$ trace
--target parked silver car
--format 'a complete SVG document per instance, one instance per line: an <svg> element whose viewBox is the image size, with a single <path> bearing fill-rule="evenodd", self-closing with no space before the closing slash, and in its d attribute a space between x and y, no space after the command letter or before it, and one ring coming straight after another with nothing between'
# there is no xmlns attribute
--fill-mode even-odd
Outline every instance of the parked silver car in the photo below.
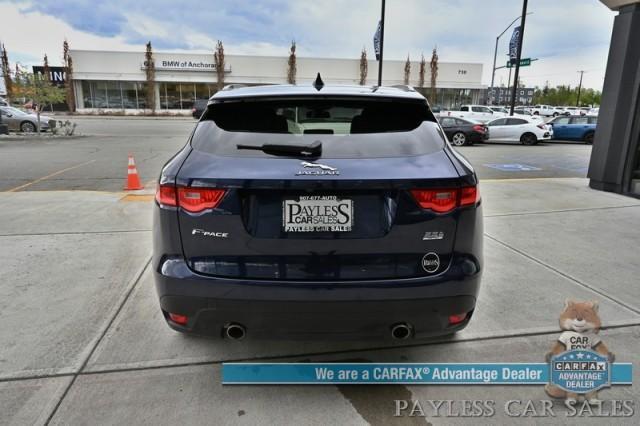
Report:
<svg viewBox="0 0 640 426"><path fill-rule="evenodd" d="M20 131L27 133L32 132L36 132L37 128L37 115L24 112L16 108L8 106L0 106L0 111L2 115L2 119L3 123L8 125L9 130ZM40 127L41 131L46 131L56 126L56 121L46 116L42 115L40 117Z"/></svg>

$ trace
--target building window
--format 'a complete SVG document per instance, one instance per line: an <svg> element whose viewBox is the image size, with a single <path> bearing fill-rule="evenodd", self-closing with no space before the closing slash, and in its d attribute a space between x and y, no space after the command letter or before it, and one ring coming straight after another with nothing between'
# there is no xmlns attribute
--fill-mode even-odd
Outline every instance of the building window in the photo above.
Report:
<svg viewBox="0 0 640 426"><path fill-rule="evenodd" d="M123 108L128 109L138 109L137 100L137 96L136 83L132 82L121 82L121 86L122 100Z"/></svg>
<svg viewBox="0 0 640 426"><path fill-rule="evenodd" d="M178 83L160 83L160 101L162 109L181 109L180 88Z"/></svg>
<svg viewBox="0 0 640 426"><path fill-rule="evenodd" d="M182 109L192 109L194 104L196 94L195 89L195 85L192 83L181 83L181 99Z"/></svg>
<svg viewBox="0 0 640 426"><path fill-rule="evenodd" d="M204 83L196 83L195 86L195 99L202 100L206 100L210 98L210 96L209 85L208 85Z"/></svg>
<svg viewBox="0 0 640 426"><path fill-rule="evenodd" d="M120 82L114 81L108 81L104 82L106 90L107 96L107 108L123 109L122 99L122 95L120 87Z"/></svg>

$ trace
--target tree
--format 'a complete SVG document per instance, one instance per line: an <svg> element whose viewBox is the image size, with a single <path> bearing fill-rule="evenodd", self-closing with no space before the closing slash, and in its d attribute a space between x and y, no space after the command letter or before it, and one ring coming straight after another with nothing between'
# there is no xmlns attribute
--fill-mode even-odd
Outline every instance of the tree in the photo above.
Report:
<svg viewBox="0 0 640 426"><path fill-rule="evenodd" d="M368 68L367 53L365 48L363 47L362 52L361 50L360 65L360 77L359 84L361 85L365 85L368 72Z"/></svg>
<svg viewBox="0 0 640 426"><path fill-rule="evenodd" d="M145 87L145 99L146 107L151 109L153 115L155 112L155 66L151 42L150 41L146 44L145 63L146 78Z"/></svg>
<svg viewBox="0 0 640 426"><path fill-rule="evenodd" d="M297 65L296 50L296 44L294 39L291 44L288 61L287 74L287 80L288 84L296 84Z"/></svg>
<svg viewBox="0 0 640 426"><path fill-rule="evenodd" d="M430 63L430 78L431 98L431 102L435 105L437 99L436 84L438 73L438 62L437 47L434 47Z"/></svg>
<svg viewBox="0 0 640 426"><path fill-rule="evenodd" d="M43 60L43 72L45 80L50 82L51 81L50 77L51 77L49 64L47 55L45 53Z"/></svg>
<svg viewBox="0 0 640 426"><path fill-rule="evenodd" d="M404 83L405 85L409 85L410 76L411 68L410 58L408 54L405 64L404 69Z"/></svg>
<svg viewBox="0 0 640 426"><path fill-rule="evenodd" d="M23 97L31 100L37 116L37 133L39 137L41 125L40 120L40 113L44 105L63 102L65 98L65 90L55 85L45 76L35 73L30 73L23 71L17 71L15 81L15 95L19 97Z"/></svg>
<svg viewBox="0 0 640 426"><path fill-rule="evenodd" d="M3 76L6 92L6 96L8 101L10 102L12 98L13 94L13 86L11 76L11 72L9 64L7 52L5 47L3 43L2 47L1 58L1 63Z"/></svg>
<svg viewBox="0 0 640 426"><path fill-rule="evenodd" d="M69 53L69 45L67 40L65 39L63 43L63 64L66 83L66 100L67 106L70 112L75 112L75 95L73 77L73 68L72 59Z"/></svg>
<svg viewBox="0 0 640 426"><path fill-rule="evenodd" d="M426 68L426 61L423 54L422 53L421 58L419 72L419 87L422 88L424 87L424 80Z"/></svg>
<svg viewBox="0 0 640 426"><path fill-rule="evenodd" d="M222 41L218 39L216 46L214 54L214 61L216 69L217 81L217 90L221 90L224 86L225 74L225 62L224 49Z"/></svg>

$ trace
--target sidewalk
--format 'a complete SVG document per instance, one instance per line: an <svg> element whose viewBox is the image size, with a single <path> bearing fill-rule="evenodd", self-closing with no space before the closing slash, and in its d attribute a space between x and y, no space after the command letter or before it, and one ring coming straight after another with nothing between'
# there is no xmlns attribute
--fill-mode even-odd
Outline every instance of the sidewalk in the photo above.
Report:
<svg viewBox="0 0 640 426"><path fill-rule="evenodd" d="M220 363L229 360L439 362L540 362L559 333L558 318L565 299L598 300L604 327L600 335L621 362L640 363L640 262L638 258L640 239L640 200L588 189L586 179L521 179L481 181L485 220L485 271L478 306L470 326L450 341L386 343L374 342L309 342L257 341L225 342L180 335L168 329L161 317L149 266L151 247L151 201L122 201L123 193L68 191L0 193L0 215L0 322L0 424L42 423L51 418L53 424L209 423L228 424L387 424L393 420L393 399L496 399L495 418L426 418L432 424L513 424L515 419L504 416L501 406L507 399L547 399L541 387L341 386L223 387L220 383ZM636 367L633 386L618 386L602 392L602 399L631 399L640 400L640 376ZM531 421L603 424L602 419L565 418L558 402L558 419L527 419ZM638 424L638 414L633 418L604 419L619 424Z"/></svg>

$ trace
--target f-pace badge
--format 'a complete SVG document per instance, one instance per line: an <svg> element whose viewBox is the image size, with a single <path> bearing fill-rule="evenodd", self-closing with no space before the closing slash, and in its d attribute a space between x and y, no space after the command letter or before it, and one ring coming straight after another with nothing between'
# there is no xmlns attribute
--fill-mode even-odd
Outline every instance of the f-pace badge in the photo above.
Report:
<svg viewBox="0 0 640 426"><path fill-rule="evenodd" d="M440 260L438 254L431 252L424 255L422 259L422 266L425 271L429 273L434 273L439 269L440 265Z"/></svg>
<svg viewBox="0 0 640 426"><path fill-rule="evenodd" d="M228 238L228 232L224 232L206 231L202 229L201 229L196 228L192 229L192 235L198 235L206 237L221 238Z"/></svg>
<svg viewBox="0 0 640 426"><path fill-rule="evenodd" d="M315 175L313 176L322 175L338 175L340 174L337 168L323 164L317 163L313 163L304 161L300 164L306 169L316 169L314 170L301 170L296 173L296 175Z"/></svg>

